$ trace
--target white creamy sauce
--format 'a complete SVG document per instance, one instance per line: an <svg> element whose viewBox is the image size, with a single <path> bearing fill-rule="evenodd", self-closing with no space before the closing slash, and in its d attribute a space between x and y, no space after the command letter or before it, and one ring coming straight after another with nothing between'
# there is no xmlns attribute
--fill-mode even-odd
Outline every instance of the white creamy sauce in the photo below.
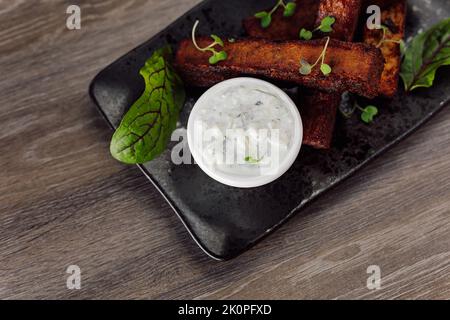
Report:
<svg viewBox="0 0 450 320"><path fill-rule="evenodd" d="M235 174L241 176L261 176L265 171L276 169L279 164L283 162L292 146L295 129L295 123L293 115L286 101L279 96L277 92L268 87L258 84L237 84L233 86L224 88L201 103L196 118L196 125L201 133L201 147L199 152L210 168L228 174Z"/></svg>

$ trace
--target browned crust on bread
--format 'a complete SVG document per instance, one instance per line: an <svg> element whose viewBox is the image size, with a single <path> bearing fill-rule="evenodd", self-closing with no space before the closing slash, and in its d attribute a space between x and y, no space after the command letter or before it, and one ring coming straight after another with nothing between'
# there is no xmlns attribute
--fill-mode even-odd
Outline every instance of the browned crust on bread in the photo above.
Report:
<svg viewBox="0 0 450 320"><path fill-rule="evenodd" d="M330 93L317 90L303 89L299 93L299 108L300 108L304 132L303 144L318 149L330 149L335 125L337 112L341 98L341 94L337 93Z"/></svg>
<svg viewBox="0 0 450 320"><path fill-rule="evenodd" d="M345 41L352 41L356 30L359 18L359 14L362 6L362 0L321 0L315 25L318 26L324 17L330 16L334 17L336 20L333 26L333 31L330 33L325 34L334 39Z"/></svg>
<svg viewBox="0 0 450 320"><path fill-rule="evenodd" d="M269 40L290 40L299 38L299 32L302 28L313 29L316 18L316 15L319 4L319 0L297 0L297 7L295 13L292 17L283 17L283 10L280 9L275 12L272 17L272 24L267 28L262 28L261 25L260 20L252 16L243 20L243 26L246 32L250 37L263 38Z"/></svg>
<svg viewBox="0 0 450 320"><path fill-rule="evenodd" d="M310 146L317 149L329 149L331 146L337 113L341 99L341 93L329 93L318 90L306 89L300 90L300 105L304 129L304 137L303 144ZM333 26L333 31L330 35L331 38L344 41L352 41L358 25L359 15L362 5L362 0L321 0L317 17L316 25L319 25L322 19L328 16L333 16L336 20Z"/></svg>
<svg viewBox="0 0 450 320"><path fill-rule="evenodd" d="M400 69L401 61L400 45L392 42L384 42L380 48L385 60L385 66L380 81L380 94L386 97L391 98L397 93ZM386 36L386 39L398 41L403 39L405 34L406 8L406 0L397 0L395 1L390 1L391 5L382 11L382 24L390 29ZM377 46L377 45L382 37L382 30L370 30L365 26L363 36L364 42L370 45Z"/></svg>
<svg viewBox="0 0 450 320"><path fill-rule="evenodd" d="M283 18L281 13L274 15L272 25L266 29L261 28L259 20L252 17L245 19L243 23L246 30L250 36L272 40L293 40L299 37L298 31L302 28L310 30L318 26L323 18L331 15L337 19L333 27L334 31L330 34L331 38L344 41L352 41L356 31L363 0L308 0L306 1L297 1L297 9L295 17L288 19ZM341 98L341 94L337 93L330 93L319 90L302 88L300 92L299 106L301 110L302 118L304 126L304 135L303 144L319 149L329 149L331 145L337 111Z"/></svg>
<svg viewBox="0 0 450 320"><path fill-rule="evenodd" d="M331 40L327 52L325 62L333 68L333 72L327 76L322 75L318 66L308 75L300 75L299 70L299 63L301 59L313 62L319 57L325 44L325 40L272 42L260 39L244 39L232 43L226 42L224 49L228 54L228 59L211 66L207 61L211 53L198 51L193 45L191 39L181 41L176 56L175 64L180 74L188 85L203 87L208 87L226 79L244 75L258 76L276 80L291 82L308 87L333 92L349 91L370 98L378 96L378 85L384 63L383 57L378 49L364 44L343 42ZM200 46L205 47L212 41L208 38L200 38L198 41Z"/></svg>

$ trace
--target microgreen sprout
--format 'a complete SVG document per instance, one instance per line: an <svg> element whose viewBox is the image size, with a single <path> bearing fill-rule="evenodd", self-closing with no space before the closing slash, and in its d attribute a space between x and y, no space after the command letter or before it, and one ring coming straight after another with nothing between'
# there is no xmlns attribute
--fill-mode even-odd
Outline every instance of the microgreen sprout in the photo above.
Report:
<svg viewBox="0 0 450 320"><path fill-rule="evenodd" d="M286 17L290 17L294 15L296 7L296 3L292 2L285 3L283 0L279 0L277 3L270 12L264 11L259 12L255 14L255 17L261 20L261 27L264 28L268 28L270 25L272 21L272 15L280 6L284 8L283 16Z"/></svg>
<svg viewBox="0 0 450 320"><path fill-rule="evenodd" d="M378 115L379 111L377 107L373 105L369 105L364 108L360 107L357 102L355 102L352 109L349 111L344 111L340 109L341 113L347 118L350 118L355 111L355 110L359 110L361 113L361 120L366 123L369 124L373 122L376 115Z"/></svg>
<svg viewBox="0 0 450 320"><path fill-rule="evenodd" d="M197 20L194 25L193 29L192 30L192 41L197 50L204 52L208 51L212 53L212 55L209 59L209 63L213 65L213 64L217 64L218 62L226 60L228 57L227 53L224 51L216 51L215 47L217 46L224 47L224 44L221 38L216 35L212 34L211 38L215 41L206 47L202 48L197 44L195 36L196 30L200 21Z"/></svg>
<svg viewBox="0 0 450 320"><path fill-rule="evenodd" d="M256 164L260 163L262 159L256 159L250 156L247 156L247 158L246 156L244 160L246 160L244 161L250 164Z"/></svg>
<svg viewBox="0 0 450 320"><path fill-rule="evenodd" d="M400 44L401 48L403 46L404 48L404 44L402 40L398 40L386 39L388 32L390 33L391 32L389 28L386 26L382 25L378 25L377 28L377 29L381 29L383 33L382 36L382 37L376 47L379 48L385 43L391 42L389 43L395 43Z"/></svg>
<svg viewBox="0 0 450 320"><path fill-rule="evenodd" d="M299 70L300 74L305 75L309 75L314 67L321 63L320 68L321 72L326 76L327 76L332 72L332 68L327 64L323 61L325 61L326 52L330 41L330 37L327 37L327 39L323 50L321 54L315 63L311 65L309 62L302 58L300 61L301 66Z"/></svg>
<svg viewBox="0 0 450 320"><path fill-rule="evenodd" d="M378 109L376 106L370 105L363 109L359 107L357 108L362 112L361 114L361 118L365 123L369 123L373 122L374 118L378 113Z"/></svg>
<svg viewBox="0 0 450 320"><path fill-rule="evenodd" d="M321 22L319 26L311 31L308 30L304 28L301 29L299 34L300 38L306 40L310 40L312 37L314 32L320 31L324 33L329 33L333 31L332 26L335 22L336 20L334 17L328 16L321 20Z"/></svg>

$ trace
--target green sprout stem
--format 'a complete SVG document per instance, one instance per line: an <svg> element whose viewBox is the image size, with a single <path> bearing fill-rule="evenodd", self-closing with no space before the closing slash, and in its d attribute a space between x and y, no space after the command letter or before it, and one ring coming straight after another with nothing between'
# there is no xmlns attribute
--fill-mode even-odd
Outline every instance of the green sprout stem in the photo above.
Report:
<svg viewBox="0 0 450 320"><path fill-rule="evenodd" d="M198 44L196 40L195 33L196 35L196 30L199 24L199 20L196 20L196 21L192 30L192 41L197 50L204 52L206 51L210 51L215 52L214 47L215 46L218 44L217 41L215 41L208 46L203 48L201 48Z"/></svg>
<svg viewBox="0 0 450 320"><path fill-rule="evenodd" d="M321 65L321 70L323 74L327 76L332 71L331 67L327 64L325 64L326 53L327 51L330 40L330 37L326 37L326 42L324 47L320 55L313 65L311 65L306 61L302 59L300 61L301 67L299 71L301 74L306 75L310 74L310 73L314 67L315 68L319 63L320 61Z"/></svg>
<svg viewBox="0 0 450 320"><path fill-rule="evenodd" d="M196 36L195 36L197 28L199 24L199 20L196 20L192 30L192 41L196 49L202 52L206 52L208 51L212 53L212 55L210 59L210 64L214 64L220 61L226 60L227 59L227 55L225 51L223 51L217 52L215 48L217 45L223 47L223 43L221 39L215 35L211 35L211 36L214 40L211 44L203 48L199 46L196 40Z"/></svg>
<svg viewBox="0 0 450 320"><path fill-rule="evenodd" d="M401 42L401 40L396 40L386 39L387 33L389 31L390 31L387 26L382 25L377 27L379 28L377 29L381 29L383 30L383 34L382 37L376 47L379 48L385 43L395 43L400 44Z"/></svg>
<svg viewBox="0 0 450 320"><path fill-rule="evenodd" d="M356 102L355 102L352 109L348 112L344 112L341 108L340 110L341 112L346 118L350 118L355 111L355 110L359 110L361 113L360 117L362 121L363 121L368 124L372 123L374 121L374 117L379 113L377 106L369 105L364 108L363 108Z"/></svg>
<svg viewBox="0 0 450 320"><path fill-rule="evenodd" d="M306 40L310 40L315 32L320 31L324 33L329 33L333 31L332 27L336 20L333 16L328 16L324 18L321 21L320 25L314 29L310 31L304 28L301 29L299 34L300 38Z"/></svg>
<svg viewBox="0 0 450 320"><path fill-rule="evenodd" d="M363 108L357 104L355 104L355 106L353 110L354 112L354 110L358 110L362 112L360 113L364 113L368 111L366 111L367 107L365 108Z"/></svg>
<svg viewBox="0 0 450 320"><path fill-rule="evenodd" d="M269 13L269 15L271 15L281 6L279 5L284 5L284 1L283 0L279 0L277 4L274 7Z"/></svg>
<svg viewBox="0 0 450 320"><path fill-rule="evenodd" d="M279 0L277 4L275 6L270 12L269 14L272 15L281 5L285 10L287 7L287 6L284 2L283 0Z"/></svg>
<svg viewBox="0 0 450 320"><path fill-rule="evenodd" d="M320 57L319 58L312 67L314 68L318 63L321 58L321 64L324 64L324 62L328 46L330 41L330 37L327 37L327 40L323 50Z"/></svg>
<svg viewBox="0 0 450 320"><path fill-rule="evenodd" d="M321 27L321 25L319 25L319 26L312 30L311 32L313 33L319 31Z"/></svg>

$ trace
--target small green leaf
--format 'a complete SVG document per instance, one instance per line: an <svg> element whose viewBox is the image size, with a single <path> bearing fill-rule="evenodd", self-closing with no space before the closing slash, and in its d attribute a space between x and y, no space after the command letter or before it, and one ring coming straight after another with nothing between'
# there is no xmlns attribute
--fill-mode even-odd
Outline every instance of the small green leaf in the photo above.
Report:
<svg viewBox="0 0 450 320"><path fill-rule="evenodd" d="M310 40L312 37L312 32L307 30L303 28L302 28L299 35L301 39L308 40Z"/></svg>
<svg viewBox="0 0 450 320"><path fill-rule="evenodd" d="M325 33L329 33L333 31L332 27L328 26L322 26L318 29L322 32Z"/></svg>
<svg viewBox="0 0 450 320"><path fill-rule="evenodd" d="M372 115L366 113L362 113L361 115L361 119L366 123L371 123L373 120L373 116L370 116Z"/></svg>
<svg viewBox="0 0 450 320"><path fill-rule="evenodd" d="M217 64L218 62L226 60L228 57L227 53L225 51L221 51L219 52L214 52L214 53L209 59L209 63L213 65L213 64Z"/></svg>
<svg viewBox="0 0 450 320"><path fill-rule="evenodd" d="M250 164L257 164L262 160L260 159L256 159L250 156L247 156L247 158L246 156L244 160L246 160L244 161Z"/></svg>
<svg viewBox="0 0 450 320"><path fill-rule="evenodd" d="M326 16L328 17L323 18L321 22L322 25L332 26L335 22L336 20L335 18L331 16Z"/></svg>
<svg viewBox="0 0 450 320"><path fill-rule="evenodd" d="M233 38L229 38L228 41L230 43L235 43L236 41L237 40Z"/></svg>
<svg viewBox="0 0 450 320"><path fill-rule="evenodd" d="M364 109L361 115L361 119L366 123L371 123L376 115L378 114L378 108L372 105L369 105Z"/></svg>
<svg viewBox="0 0 450 320"><path fill-rule="evenodd" d="M292 2L288 3L287 3L285 8L284 11L284 17L290 17L294 15L295 13L296 7L296 3Z"/></svg>
<svg viewBox="0 0 450 320"><path fill-rule="evenodd" d="M224 46L224 44L221 38L216 35L212 34L211 37L216 43L222 47Z"/></svg>
<svg viewBox="0 0 450 320"><path fill-rule="evenodd" d="M267 15L261 18L261 27L264 28L268 28L270 25L272 21L272 19L271 15L267 14Z"/></svg>
<svg viewBox="0 0 450 320"><path fill-rule="evenodd" d="M312 70L311 66L305 65L303 65L302 67L301 65L300 72L303 75L308 75L310 74Z"/></svg>
<svg viewBox="0 0 450 320"><path fill-rule="evenodd" d="M210 60L208 60L211 65L217 64L219 62L217 56L217 54L213 54L209 59Z"/></svg>
<svg viewBox="0 0 450 320"><path fill-rule="evenodd" d="M312 69L312 67L306 60L302 59L300 62L301 66L299 70L299 72L303 75L309 75L311 73Z"/></svg>
<svg viewBox="0 0 450 320"><path fill-rule="evenodd" d="M263 11L256 13L254 16L259 19L261 19L269 15L268 12L264 11Z"/></svg>
<svg viewBox="0 0 450 320"><path fill-rule="evenodd" d="M328 16L323 19L322 19L320 27L319 25L319 30L325 33L328 33L333 31L332 26L335 22L337 20L333 17Z"/></svg>
<svg viewBox="0 0 450 320"><path fill-rule="evenodd" d="M322 64L320 68L323 74L327 76L328 75L332 72L332 68L327 64Z"/></svg>
<svg viewBox="0 0 450 320"><path fill-rule="evenodd" d="M206 52L208 51L212 53L212 55L209 59L209 63L211 64L215 64L219 62L227 59L227 55L225 51L218 52L216 51L215 46L219 46L224 47L224 43L220 37L216 35L212 34L211 33L211 37L214 41L208 46L201 48L197 43L195 39L195 32L197 27L199 23L198 19L194 25L193 29L192 30L192 42L196 49L202 52Z"/></svg>
<svg viewBox="0 0 450 320"><path fill-rule="evenodd" d="M112 138L110 146L110 152L115 159L128 164L141 164L152 160L161 154L165 149L178 120L179 114L184 102L185 94L183 85L179 77L175 72L169 61L172 52L168 46L154 52L140 71L140 75L144 78L145 88L142 95L130 108L123 118Z"/></svg>
<svg viewBox="0 0 450 320"><path fill-rule="evenodd" d="M218 52L217 55L219 61L223 61L227 59L228 58L228 54L224 51L220 51L222 52Z"/></svg>

